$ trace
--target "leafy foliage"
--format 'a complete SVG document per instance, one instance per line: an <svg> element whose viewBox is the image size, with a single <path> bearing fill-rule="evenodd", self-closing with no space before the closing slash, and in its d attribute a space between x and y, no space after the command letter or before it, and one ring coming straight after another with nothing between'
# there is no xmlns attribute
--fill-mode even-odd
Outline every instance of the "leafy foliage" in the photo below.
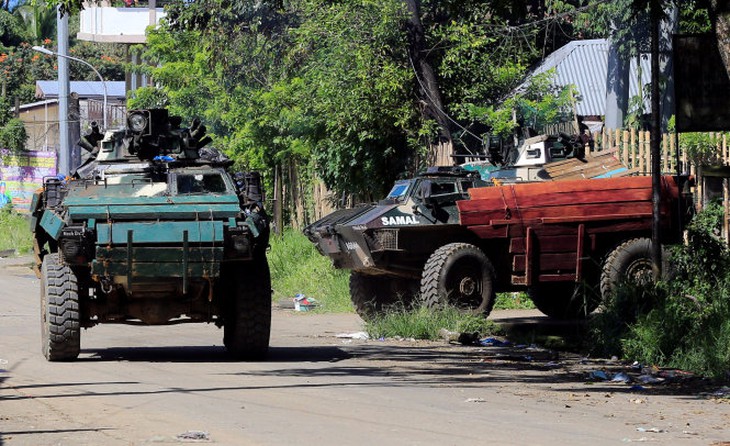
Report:
<svg viewBox="0 0 730 446"><path fill-rule="evenodd" d="M730 369L730 276L730 251L716 235L724 212L721 206L713 203L700 213L688 229L688 245L673 248L671 262L675 271L672 280L653 285L642 286L627 284L618 292L624 299L613 299L621 305L609 305L595 321L594 340L598 340L598 347L611 354L621 351L625 357L643 362L693 371L706 376L723 377Z"/></svg>
<svg viewBox="0 0 730 446"><path fill-rule="evenodd" d="M492 133L504 137L511 136L518 127L531 127L535 129L541 129L547 124L569 120L572 115L572 106L575 101L579 100L576 88L572 85L560 88L555 87L552 80L555 74L554 69L533 77L531 81L523 91L505 100L498 106L482 107L472 106L470 111L473 116L484 121L492 129ZM514 120L513 113L517 117Z"/></svg>

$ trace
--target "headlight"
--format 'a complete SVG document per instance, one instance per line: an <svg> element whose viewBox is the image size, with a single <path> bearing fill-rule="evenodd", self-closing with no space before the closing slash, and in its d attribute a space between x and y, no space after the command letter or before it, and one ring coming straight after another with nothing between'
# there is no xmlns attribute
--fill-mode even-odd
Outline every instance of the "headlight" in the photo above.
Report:
<svg viewBox="0 0 730 446"><path fill-rule="evenodd" d="M131 130L136 133L140 133L144 132L148 125L148 117L144 113L140 112L131 112L128 118L128 125Z"/></svg>

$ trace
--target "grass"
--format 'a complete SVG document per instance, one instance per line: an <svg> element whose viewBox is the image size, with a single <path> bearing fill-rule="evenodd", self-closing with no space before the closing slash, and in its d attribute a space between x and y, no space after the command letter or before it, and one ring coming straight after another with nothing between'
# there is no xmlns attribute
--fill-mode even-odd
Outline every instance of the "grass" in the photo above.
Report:
<svg viewBox="0 0 730 446"><path fill-rule="evenodd" d="M300 232L290 229L285 229L281 235L272 235L271 242L271 249L268 255L275 301L283 299L293 299L298 293L316 299L319 304L315 311L324 312L352 312L353 308L349 297L349 270L338 270L333 267L329 258L318 253L312 243Z"/></svg>
<svg viewBox="0 0 730 446"><path fill-rule="evenodd" d="M17 213L6 207L0 210L0 251L11 250L15 250L16 255L26 254L32 251L32 236L29 221L27 216Z"/></svg>
<svg viewBox="0 0 730 446"><path fill-rule="evenodd" d="M494 307L495 310L522 310L535 309L534 303L532 301L525 293L499 293L497 296Z"/></svg>
<svg viewBox="0 0 730 446"><path fill-rule="evenodd" d="M413 309L393 310L367 323L366 330L372 338L386 338L399 337L429 340L435 340L441 338L439 333L442 329L458 333L477 333L481 336L497 335L503 333L501 328L493 322L480 315L466 314L456 308L450 307L439 309L431 309L419 306Z"/></svg>

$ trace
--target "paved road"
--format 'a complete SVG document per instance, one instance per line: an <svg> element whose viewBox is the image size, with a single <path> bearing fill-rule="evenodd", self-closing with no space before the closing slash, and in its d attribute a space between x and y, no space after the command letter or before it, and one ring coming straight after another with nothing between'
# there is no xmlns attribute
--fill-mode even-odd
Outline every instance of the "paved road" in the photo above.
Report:
<svg viewBox="0 0 730 446"><path fill-rule="evenodd" d="M340 339L334 335L359 331L362 323L355 315L317 315L275 311L270 360L259 363L229 362L221 344L222 331L210 325L182 325L161 327L100 326L83 332L81 359L72 363L47 363L40 353L38 313L38 282L28 269L5 259L0 264L0 445L138 445L182 443L198 436L200 442L227 445L360 445L410 445L530 444L561 445L612 444L646 441L668 444L707 444L730 440L730 404L699 398L695 394L658 391L634 394L624 384L586 383L584 370L572 369L567 358L548 357L549 352L521 352L404 341L367 341Z"/></svg>

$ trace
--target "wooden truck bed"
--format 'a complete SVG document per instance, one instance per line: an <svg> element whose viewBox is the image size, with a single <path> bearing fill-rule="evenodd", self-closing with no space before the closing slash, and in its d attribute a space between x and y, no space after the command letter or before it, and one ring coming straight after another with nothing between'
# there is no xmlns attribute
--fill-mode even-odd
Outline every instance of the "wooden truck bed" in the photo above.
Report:
<svg viewBox="0 0 730 446"><path fill-rule="evenodd" d="M617 178L518 184L470 189L470 199L457 202L461 223L487 243L491 239L505 241L508 245L508 258L500 257L500 261L510 261L513 285L531 285L537 282L581 280L588 269L595 265L617 239L625 240L627 232L648 238L651 233L652 211L652 194L651 177L625 177ZM679 195L674 177L662 177L662 194L661 217L665 231L670 231L676 215L676 205Z"/></svg>

